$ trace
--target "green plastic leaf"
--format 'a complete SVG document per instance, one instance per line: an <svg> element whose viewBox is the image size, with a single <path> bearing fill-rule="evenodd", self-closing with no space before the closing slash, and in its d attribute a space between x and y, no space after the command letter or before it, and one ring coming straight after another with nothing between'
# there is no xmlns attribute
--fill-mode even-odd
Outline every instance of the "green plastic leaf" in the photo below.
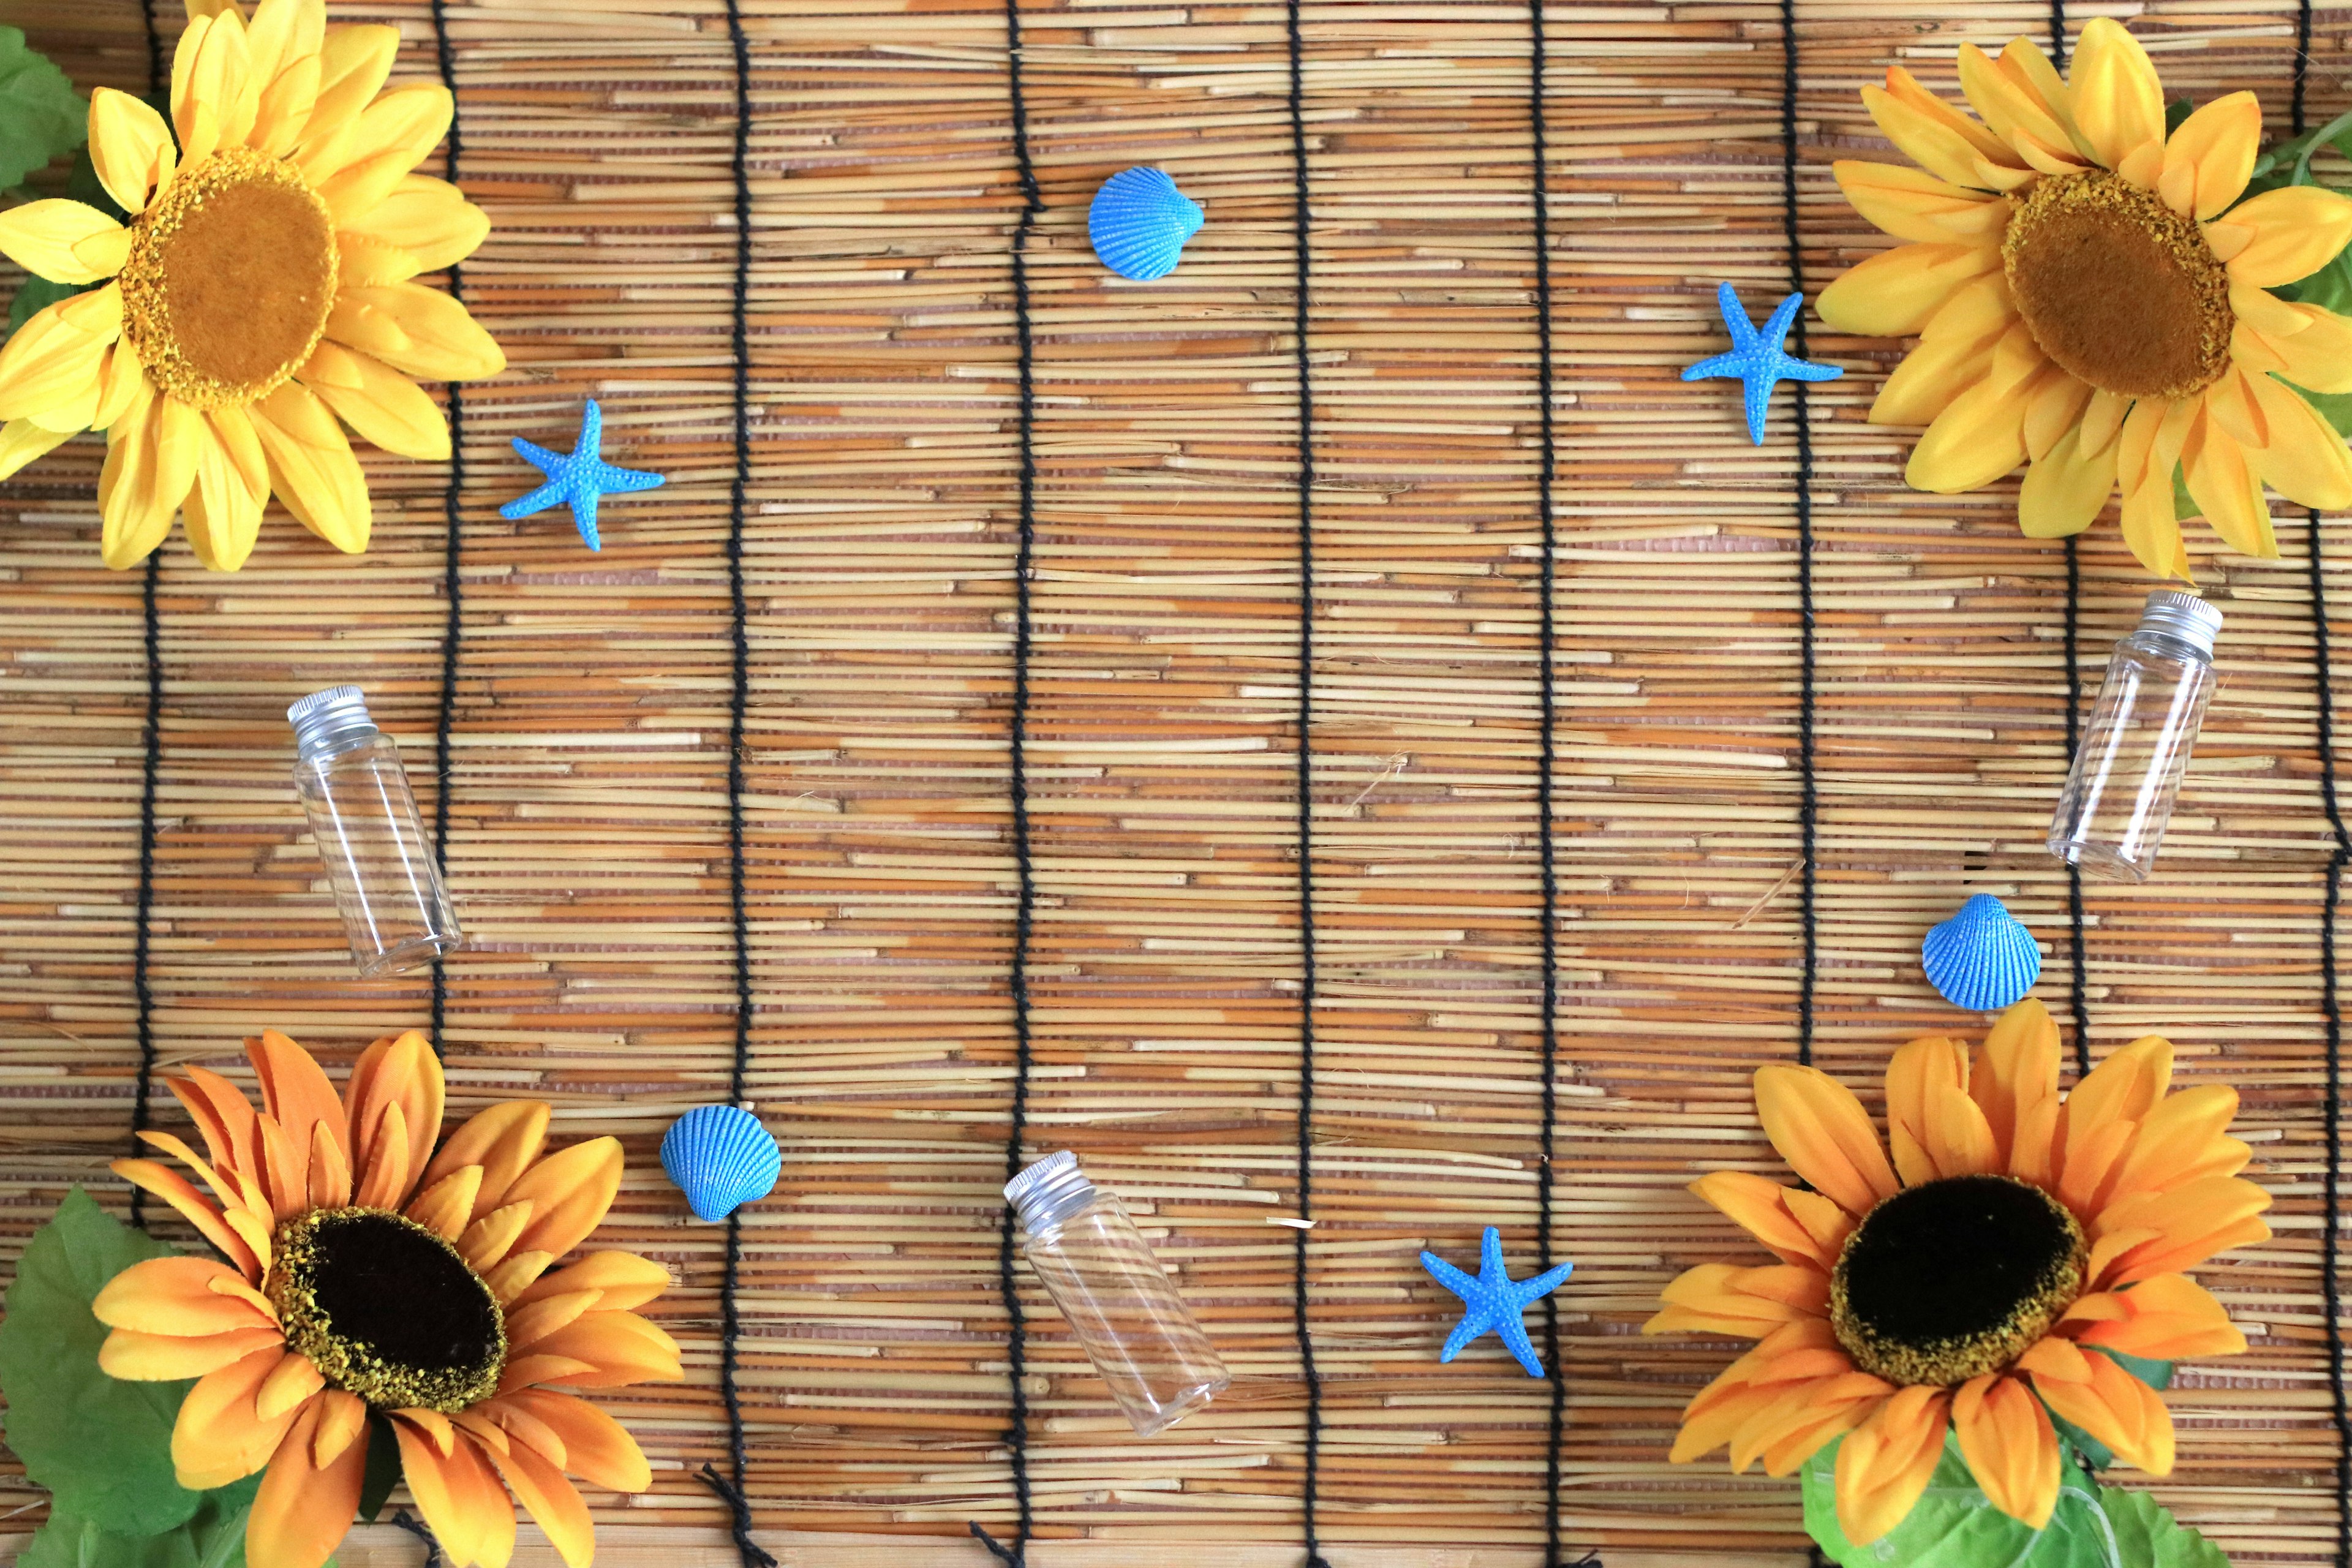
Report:
<svg viewBox="0 0 2352 1568"><path fill-rule="evenodd" d="M2100 1496L2105 1516L2116 1536L2119 1559L2128 1568L2230 1568L2226 1555L2201 1533L2182 1525L2144 1491L2101 1488Z"/></svg>
<svg viewBox="0 0 2352 1568"><path fill-rule="evenodd" d="M225 1504L219 1493L205 1494L201 1507L187 1521L158 1536L127 1536L106 1531L85 1517L56 1510L16 1558L16 1568L245 1568L244 1542L249 1503Z"/></svg>
<svg viewBox="0 0 2352 1568"><path fill-rule="evenodd" d="M374 1522L402 1473L397 1441L388 1418L372 1411L368 1426L369 1447L357 1512L360 1521Z"/></svg>
<svg viewBox="0 0 2352 1568"><path fill-rule="evenodd" d="M188 1384L116 1381L99 1368L98 1352L107 1331L91 1314L90 1304L100 1289L123 1268L173 1250L115 1220L77 1186L30 1240L5 1297L5 1319L0 1321L0 1389L6 1396L6 1442L24 1463L28 1477L54 1492L57 1510L105 1531L136 1537L163 1533L192 1517L204 1495L178 1486L168 1449L173 1425Z"/></svg>
<svg viewBox="0 0 2352 1568"><path fill-rule="evenodd" d="M0 26L0 188L16 186L29 174L84 142L89 106L64 74L44 56L30 48L21 29Z"/></svg>

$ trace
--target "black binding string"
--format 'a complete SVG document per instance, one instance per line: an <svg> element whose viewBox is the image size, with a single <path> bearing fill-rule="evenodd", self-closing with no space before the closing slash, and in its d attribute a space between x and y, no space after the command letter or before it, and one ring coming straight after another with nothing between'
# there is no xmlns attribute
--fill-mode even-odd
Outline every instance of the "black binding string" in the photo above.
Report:
<svg viewBox="0 0 2352 1568"><path fill-rule="evenodd" d="M2066 865L2070 939L2070 1006L2074 1033L2074 1060L2078 1078L2092 1069L2087 995L2086 922L2081 868L2070 861ZM2063 628L2063 655L2066 687L2065 746L2069 765L2079 744L2080 712L2083 692L2080 659L2081 569L2078 535L2069 535L2064 542L2066 584ZM2065 0L2050 0L2048 18L2053 62L2063 73L2068 58Z"/></svg>
<svg viewBox="0 0 2352 1568"><path fill-rule="evenodd" d="M1795 489L1798 552L1796 569L1801 635L1798 730L1799 781L1801 970L1797 1016L1799 1063L1809 1066L1812 1060L1813 1013L1819 956L1817 892L1818 785L1816 776L1816 618L1813 595L1812 455L1808 383L1792 381L1797 455ZM1782 135L1783 221L1790 291L1801 295L1804 289L1798 192L1798 121L1799 49L1795 0L1781 0L1780 16L1784 45L1780 113ZM1794 321L1795 355L1801 359L1808 353L1805 312L1801 306Z"/></svg>
<svg viewBox="0 0 2352 1568"><path fill-rule="evenodd" d="M1302 1526L1307 1568L1327 1568L1318 1534L1318 1478L1322 1428L1322 1384L1314 1352L1308 1307L1309 1230L1312 1220L1312 1152L1318 984L1316 921L1312 784L1316 594L1313 492L1317 479L1314 448L1315 412L1309 354L1311 260L1308 154L1305 129L1301 0L1287 0L1288 106L1294 174L1294 363L1297 384L1297 548L1299 587L1295 795L1298 845L1297 902L1301 964L1298 1088L1295 1138L1299 1225L1293 1228L1293 1326L1306 1392L1302 1491Z"/></svg>
<svg viewBox="0 0 2352 1568"><path fill-rule="evenodd" d="M748 312L752 237L749 161L751 127L751 55L739 0L727 0L726 14L735 76L735 121L731 160L736 249L732 278L730 330L733 454L726 552L730 591L731 675L727 773L730 922L736 1004L729 1096L739 1108L747 1099L753 1013L752 960L746 897L744 753L750 681L748 610L743 567L743 539L751 458ZM719 1294L721 1321L719 1389L728 1424L730 1469L724 1477L708 1461L698 1474L729 1509L732 1540L744 1568L775 1568L776 1559L752 1539L753 1517L747 1488L747 1436L739 1382L740 1321L739 1296L743 1251L742 1219L739 1209L729 1212Z"/></svg>
<svg viewBox="0 0 2352 1568"><path fill-rule="evenodd" d="M130 1129L132 1155L142 1154L144 1146L140 1135L148 1126L152 1079L157 1058L153 1037L153 1000L150 976L152 917L157 837L156 810L161 761L160 714L164 693L158 597L162 548L160 543L145 561L142 595L146 702L142 731L142 765L132 956L137 1061ZM142 10L148 47L150 99L161 98L168 79L163 46L152 0L144 0ZM129 1223L144 1230L144 1190L133 1184L129 1200Z"/></svg>
<svg viewBox="0 0 2352 1568"><path fill-rule="evenodd" d="M422 1568L446 1568L446 1561L436 1539L426 1525L410 1514L406 1509L394 1510L386 1522L420 1540L427 1552Z"/></svg>
<svg viewBox="0 0 2352 1568"><path fill-rule="evenodd" d="M1005 0L1010 129L1023 204L1013 234L1010 262L1016 347L1018 468L1018 534L1014 566L1011 710L1008 725L1008 793L1013 856L1016 871L1014 928L1007 977L1016 1058L1003 1170L1008 1184L1021 1170L1034 1059L1028 973L1036 904L1026 772L1033 623L1032 588L1035 536L1034 362L1027 252L1036 222L1045 209L1031 152L1022 76L1022 38L1019 0ZM1000 1219L998 1266L999 1293L1008 1320L1008 1449L1016 1510L1015 1531L1010 1548L991 1537L976 1521L967 1521L970 1533L1009 1568L1024 1568L1034 1520L1028 1468L1025 1317L1020 1303L1015 1271L1015 1216L1008 1202Z"/></svg>
<svg viewBox="0 0 2352 1568"><path fill-rule="evenodd" d="M436 710L435 767L436 782L433 829L434 857L445 886L447 882L447 852L452 790L452 735L457 705L458 667L464 626L461 508L465 481L465 405L462 387L453 381L446 385L450 442L449 469L444 493L445 533L443 576L445 619L441 641L440 682ZM462 147L454 46L446 23L446 0L430 0L438 75L451 98L452 112L446 140L445 178L454 186L458 183ZM437 952L431 964L430 1042L436 1058L446 1056L444 1033L447 999L446 958ZM454 262L446 270L451 299L463 302L463 269Z"/></svg>
<svg viewBox="0 0 2352 1568"><path fill-rule="evenodd" d="M1548 1272L1556 1260L1553 1208L1558 1100L1559 963L1555 786L1557 625L1555 602L1557 533L1553 507L1557 450L1548 175L1547 41L1544 0L1530 0L1531 52L1530 86L1531 158L1539 452L1538 491L1540 559L1538 575L1538 701L1537 798L1539 868L1539 1020L1542 1081L1537 1200L1538 1271ZM1549 1382L1545 1470L1545 1568L1562 1568L1561 1491L1568 1377L1561 1352L1556 1292L1543 1297L1545 1363ZM1587 1553L1577 1568L1600 1568L1598 1556Z"/></svg>
<svg viewBox="0 0 2352 1568"><path fill-rule="evenodd" d="M2320 1275L2330 1419L2338 1443L2332 1476L2336 1509L2334 1561L2337 1568L2352 1568L2352 1391L2347 1391L2340 1262L2343 1154L2343 1015L2336 948L2345 868L2352 863L2352 839L2342 813L2336 774L2331 633L2324 563L2324 530L2319 511L2307 509L2307 572L2314 647L2316 745L2319 752L2321 797L2333 844L2326 865L2320 929L2321 1002L2325 1028L2323 1127L2326 1156L2323 1187ZM2298 0L2291 107L2291 132L2305 133L2313 13L2312 0Z"/></svg>

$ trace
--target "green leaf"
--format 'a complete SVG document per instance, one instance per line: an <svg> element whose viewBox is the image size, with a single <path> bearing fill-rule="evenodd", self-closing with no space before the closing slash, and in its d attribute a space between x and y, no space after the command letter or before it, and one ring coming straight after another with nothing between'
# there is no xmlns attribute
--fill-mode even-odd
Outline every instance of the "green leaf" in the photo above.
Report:
<svg viewBox="0 0 2352 1568"><path fill-rule="evenodd" d="M2228 1558L2211 1542L2194 1530L2179 1524L2174 1517L2144 1492L2102 1488L2100 1494L2105 1516L2116 1536L2120 1563L2130 1568L2229 1568Z"/></svg>
<svg viewBox="0 0 2352 1568"><path fill-rule="evenodd" d="M12 187L60 155L82 144L86 135L88 105L63 73L43 56L27 47L23 31L0 26L0 187Z"/></svg>
<svg viewBox="0 0 2352 1568"><path fill-rule="evenodd" d="M223 1503L221 1492L205 1494L202 1505L187 1521L162 1534L141 1537L109 1533L83 1516L55 1510L16 1559L16 1568L245 1568L244 1542L250 1502Z"/></svg>
<svg viewBox="0 0 2352 1568"><path fill-rule="evenodd" d="M58 1510L102 1531L136 1537L161 1534L192 1517L204 1497L177 1484L169 1451L173 1425L188 1384L117 1381L100 1369L97 1353L107 1331L91 1313L90 1303L108 1280L134 1263L171 1254L172 1249L116 1221L77 1186L30 1240L5 1297L5 1319L0 1321L0 1390L7 1398L6 1439L32 1479L53 1491Z"/></svg>
<svg viewBox="0 0 2352 1568"><path fill-rule="evenodd" d="M371 1412L368 1428L369 1447L357 1512L358 1520L373 1523L403 1472L396 1439L388 1418Z"/></svg>
<svg viewBox="0 0 2352 1568"><path fill-rule="evenodd" d="M2194 103L2192 100L2185 96L2169 102L2166 107L2166 133L2168 137L2193 112Z"/></svg>

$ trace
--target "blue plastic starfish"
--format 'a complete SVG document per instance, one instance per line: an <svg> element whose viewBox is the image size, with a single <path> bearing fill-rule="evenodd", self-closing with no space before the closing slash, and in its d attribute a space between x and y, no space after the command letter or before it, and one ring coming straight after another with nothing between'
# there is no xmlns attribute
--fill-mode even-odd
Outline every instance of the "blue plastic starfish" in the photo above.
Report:
<svg viewBox="0 0 2352 1568"><path fill-rule="evenodd" d="M1426 1249L1420 1259L1433 1277L1465 1302L1465 1317L1449 1336L1439 1355L1442 1363L1451 1363L1462 1350L1491 1329L1495 1331L1530 1376L1543 1376L1542 1364L1528 1335L1521 1314L1527 1306L1550 1293L1570 1277L1573 1265L1566 1262L1528 1280L1514 1282L1507 1276L1498 1228L1487 1226L1483 1237L1481 1273L1475 1279Z"/></svg>
<svg viewBox="0 0 2352 1568"><path fill-rule="evenodd" d="M593 398L586 403L580 435L571 454L557 454L522 438L514 438L513 448L547 476L547 483L500 508L500 515L512 521L562 502L568 503L582 535L591 551L602 550L597 523L597 503L601 494L642 491L666 483L663 474L621 468L601 459L601 410Z"/></svg>
<svg viewBox="0 0 2352 1568"><path fill-rule="evenodd" d="M1727 281L1718 287L1718 307L1735 344L1731 352L1697 362L1681 373L1683 381L1716 378L1738 378L1745 383L1745 413L1752 443L1761 446L1770 397L1777 381L1786 378L1816 383L1841 377L1843 369L1801 360L1786 353L1781 346L1802 305L1802 294L1791 294L1780 302L1759 334L1733 286Z"/></svg>

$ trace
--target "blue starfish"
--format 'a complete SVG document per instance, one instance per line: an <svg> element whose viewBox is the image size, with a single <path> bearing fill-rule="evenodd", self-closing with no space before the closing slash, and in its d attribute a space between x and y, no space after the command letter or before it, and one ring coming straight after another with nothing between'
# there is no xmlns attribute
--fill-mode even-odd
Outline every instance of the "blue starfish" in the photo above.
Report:
<svg viewBox="0 0 2352 1568"><path fill-rule="evenodd" d="M1487 1226L1483 1237L1481 1273L1475 1279L1427 1250L1422 1252L1421 1260L1431 1276L1465 1302L1465 1317L1449 1336L1439 1355L1442 1363L1451 1363L1462 1350L1492 1328L1530 1376L1543 1376L1542 1363L1529 1340L1521 1315L1527 1306L1550 1293L1570 1277L1573 1265L1566 1262L1527 1280L1515 1282L1507 1276L1498 1228Z"/></svg>
<svg viewBox="0 0 2352 1568"><path fill-rule="evenodd" d="M1786 353L1781 346L1802 305L1802 294L1791 294L1780 302L1759 334L1731 283L1719 284L1717 305L1733 340L1733 351L1700 361L1683 371L1681 380L1738 378L1745 382L1745 413L1752 443L1761 446L1770 396L1777 381L1786 378L1816 383L1839 378L1843 369L1801 360Z"/></svg>
<svg viewBox="0 0 2352 1568"><path fill-rule="evenodd" d="M664 475L618 468L601 459L601 410L593 398L586 403L580 435L571 454L557 454L521 438L514 438L513 448L547 476L547 483L500 508L500 515L512 521L562 502L568 503L582 535L591 551L602 550L597 523L597 503L601 494L641 491L663 485Z"/></svg>

